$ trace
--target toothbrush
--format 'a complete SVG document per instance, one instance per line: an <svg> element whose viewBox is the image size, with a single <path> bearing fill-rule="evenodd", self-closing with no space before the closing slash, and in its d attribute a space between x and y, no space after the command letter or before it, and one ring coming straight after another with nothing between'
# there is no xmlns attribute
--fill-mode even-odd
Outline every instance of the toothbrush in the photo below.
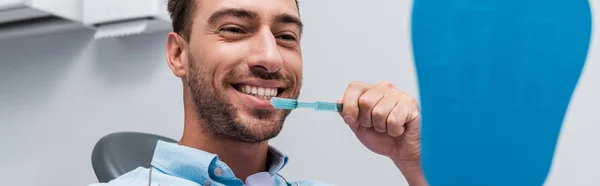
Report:
<svg viewBox="0 0 600 186"><path fill-rule="evenodd" d="M297 108L311 108L317 111L323 111L342 112L342 109L343 105L338 103L324 102L318 101L320 102L302 102L292 99L290 99L274 97L270 101L273 107L277 109L280 109L293 110Z"/></svg>

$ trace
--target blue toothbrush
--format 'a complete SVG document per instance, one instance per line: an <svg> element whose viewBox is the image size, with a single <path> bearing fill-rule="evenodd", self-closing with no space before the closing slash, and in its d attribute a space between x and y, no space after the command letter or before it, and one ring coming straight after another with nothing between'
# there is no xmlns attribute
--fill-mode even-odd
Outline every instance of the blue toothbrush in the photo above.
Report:
<svg viewBox="0 0 600 186"><path fill-rule="evenodd" d="M317 111L323 111L342 112L342 109L343 105L338 103L324 102L318 101L320 102L301 102L293 99L279 98L275 97L271 99L271 103L274 108L279 109L293 110L297 108L311 108Z"/></svg>

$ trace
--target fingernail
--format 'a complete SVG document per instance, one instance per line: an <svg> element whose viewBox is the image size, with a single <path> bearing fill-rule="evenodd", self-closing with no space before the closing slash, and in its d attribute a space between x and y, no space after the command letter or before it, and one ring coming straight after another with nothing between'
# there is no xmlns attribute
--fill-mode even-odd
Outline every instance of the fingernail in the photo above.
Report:
<svg viewBox="0 0 600 186"><path fill-rule="evenodd" d="M356 121L354 117L347 115L345 116L344 117L344 121L349 124L352 124Z"/></svg>

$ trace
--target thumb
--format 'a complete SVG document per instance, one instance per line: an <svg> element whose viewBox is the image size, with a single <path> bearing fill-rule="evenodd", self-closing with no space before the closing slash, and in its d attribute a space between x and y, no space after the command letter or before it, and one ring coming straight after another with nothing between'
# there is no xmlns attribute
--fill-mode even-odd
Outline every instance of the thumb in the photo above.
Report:
<svg viewBox="0 0 600 186"><path fill-rule="evenodd" d="M349 124L347 123L345 124L348 124L350 127L352 131L356 133L358 129L359 125L358 122L356 122ZM337 101L338 104L342 104L343 102L343 96L341 99L340 97ZM342 118L342 120L344 116L342 112L338 112L338 113Z"/></svg>
<svg viewBox="0 0 600 186"><path fill-rule="evenodd" d="M407 121L409 121L406 125L406 129L410 131L416 131L414 132L420 131L421 123L421 121L420 110L416 109L418 110L415 110L408 116Z"/></svg>

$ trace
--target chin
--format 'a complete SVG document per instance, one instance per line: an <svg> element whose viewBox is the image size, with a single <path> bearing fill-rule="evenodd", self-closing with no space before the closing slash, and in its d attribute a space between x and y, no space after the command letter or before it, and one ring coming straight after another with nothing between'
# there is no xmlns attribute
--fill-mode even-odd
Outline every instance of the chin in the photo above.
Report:
<svg viewBox="0 0 600 186"><path fill-rule="evenodd" d="M258 139L267 140L272 138L278 135L282 129L284 124L285 119L289 113L285 111L281 110L265 109L249 109L242 113L238 115L244 128L253 136Z"/></svg>
<svg viewBox="0 0 600 186"><path fill-rule="evenodd" d="M254 125L268 126L277 125L282 125L284 121L287 116L287 112L283 111L284 110L266 109L245 109L245 111L239 114L240 118L245 122L243 123L251 123Z"/></svg>

